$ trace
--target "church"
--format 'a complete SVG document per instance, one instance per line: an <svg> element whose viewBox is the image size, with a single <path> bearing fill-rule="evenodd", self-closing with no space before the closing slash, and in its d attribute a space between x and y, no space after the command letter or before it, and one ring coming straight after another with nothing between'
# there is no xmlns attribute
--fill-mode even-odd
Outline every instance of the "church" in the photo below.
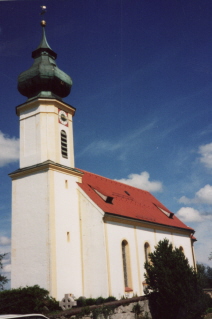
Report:
<svg viewBox="0 0 212 319"><path fill-rule="evenodd" d="M143 295L145 286L144 269L144 264L148 259L149 252L153 251L159 240L166 238L176 247L182 249L191 266L195 267L195 259L193 245L195 240L193 236L194 230L183 223L167 208L148 192L74 167L73 119L76 109L62 100L71 92L72 80L68 75L57 67L56 61L57 55L48 44L45 32L46 22L41 22L43 35L39 46L32 52L33 64L28 70L21 73L18 79L18 90L23 96L27 97L27 101L16 107L16 112L20 120L20 168L10 174L12 181L12 263L11 284L12 288L37 285L48 290L52 296L59 300L63 298L65 294L73 294L77 297L103 297L114 296L119 299L123 296Z"/></svg>

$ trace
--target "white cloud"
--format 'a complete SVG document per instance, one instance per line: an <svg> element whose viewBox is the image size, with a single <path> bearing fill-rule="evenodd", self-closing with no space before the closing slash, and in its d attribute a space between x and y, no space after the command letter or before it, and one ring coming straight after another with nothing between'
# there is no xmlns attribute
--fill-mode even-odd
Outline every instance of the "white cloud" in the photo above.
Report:
<svg viewBox="0 0 212 319"><path fill-rule="evenodd" d="M196 196L196 197L199 201L201 203L212 204L212 186L208 184L206 185L197 192L195 196Z"/></svg>
<svg viewBox="0 0 212 319"><path fill-rule="evenodd" d="M0 236L0 245L3 246L9 245L11 242L10 238L5 236Z"/></svg>
<svg viewBox="0 0 212 319"><path fill-rule="evenodd" d="M193 201L185 196L183 196L179 199L179 203L186 204L186 205L191 203Z"/></svg>
<svg viewBox="0 0 212 319"><path fill-rule="evenodd" d="M191 207L182 207L176 214L178 218L182 220L184 222L196 222L203 221L203 217L201 216L199 211Z"/></svg>
<svg viewBox="0 0 212 319"><path fill-rule="evenodd" d="M179 200L180 203L187 204L193 203L196 204L212 204L212 186L208 184L195 193L195 197L191 199L187 198L186 196L182 196Z"/></svg>
<svg viewBox="0 0 212 319"><path fill-rule="evenodd" d="M210 144L201 145L199 148L199 151L198 151L201 156L200 161L201 162L208 168L212 168L212 143L208 143Z"/></svg>
<svg viewBox="0 0 212 319"><path fill-rule="evenodd" d="M119 142L115 143L111 143L110 141L102 140L100 141L95 141L91 143L84 149L80 155L81 155L88 152L89 153L90 153L93 155L97 155L102 154L102 153L111 151L112 152L120 149L122 146Z"/></svg>
<svg viewBox="0 0 212 319"><path fill-rule="evenodd" d="M10 163L18 160L19 158L19 139L18 139L14 137L11 138L0 131L0 166L3 166Z"/></svg>
<svg viewBox="0 0 212 319"><path fill-rule="evenodd" d="M2 273L7 273L11 272L11 264L6 264L5 266L4 264L2 271L1 269Z"/></svg>
<svg viewBox="0 0 212 319"><path fill-rule="evenodd" d="M128 178L124 179L125 178L117 180L116 181L132 186L145 190L152 192L158 192L162 191L162 183L158 181L151 181L149 180L150 176L148 172L144 171L139 174L132 174L128 175Z"/></svg>

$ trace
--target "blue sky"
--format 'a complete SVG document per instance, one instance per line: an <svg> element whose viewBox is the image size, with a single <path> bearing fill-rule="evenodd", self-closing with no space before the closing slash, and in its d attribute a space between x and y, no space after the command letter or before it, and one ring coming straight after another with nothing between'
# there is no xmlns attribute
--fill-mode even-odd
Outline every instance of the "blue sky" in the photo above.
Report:
<svg viewBox="0 0 212 319"><path fill-rule="evenodd" d="M159 0L47 0L43 2L35 0L21 1L0 1L0 106L1 110L0 125L0 253L10 252L11 204L11 181L7 174L18 168L19 130L18 118L15 113L15 107L27 100L17 92L17 76L32 65L31 53L38 45L41 39L40 14L40 5L47 5L47 11L45 15L47 39L52 49L58 54L57 65L71 76L73 80L72 93L64 100L78 109L74 118L75 159L77 167L148 190L189 226L196 230L197 243L195 244L197 261L212 265L208 258L212 248L212 86L212 0ZM5 262L5 273L9 274L10 264L9 257Z"/></svg>

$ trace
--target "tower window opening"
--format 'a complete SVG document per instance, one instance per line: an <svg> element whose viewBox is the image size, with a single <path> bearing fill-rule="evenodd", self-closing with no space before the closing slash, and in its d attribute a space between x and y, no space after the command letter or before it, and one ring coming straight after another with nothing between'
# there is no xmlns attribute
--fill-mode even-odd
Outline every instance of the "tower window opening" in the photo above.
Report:
<svg viewBox="0 0 212 319"><path fill-rule="evenodd" d="M68 154L67 143L67 135L65 131L63 129L61 132L61 151L62 157L67 158L68 158Z"/></svg>

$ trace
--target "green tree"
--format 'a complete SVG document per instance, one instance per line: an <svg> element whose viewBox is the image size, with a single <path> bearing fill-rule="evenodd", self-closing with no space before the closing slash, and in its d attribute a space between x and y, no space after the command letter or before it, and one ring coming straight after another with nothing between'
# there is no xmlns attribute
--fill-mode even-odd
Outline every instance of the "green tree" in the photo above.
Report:
<svg viewBox="0 0 212 319"><path fill-rule="evenodd" d="M61 310L57 301L53 298L49 296L49 292L45 289L41 288L37 285L30 287L21 287L17 289L5 290L0 292L0 314L15 314L40 313L44 313L48 311Z"/></svg>
<svg viewBox="0 0 212 319"><path fill-rule="evenodd" d="M207 306L208 299L202 289L201 281L198 274L190 265L183 252L177 248L173 248L172 244L166 239L159 242L154 252L149 254L149 262L145 263L146 275L145 273L146 282L148 286L147 293L149 295L150 307L151 312L154 319L198 319L202 318Z"/></svg>
<svg viewBox="0 0 212 319"><path fill-rule="evenodd" d="M203 264L197 263L197 269L200 279L201 279L203 288L212 288L212 268Z"/></svg>
<svg viewBox="0 0 212 319"><path fill-rule="evenodd" d="M5 275L4 277L1 273L0 275L0 290L3 290L5 284L9 281ZM3 269L3 265L2 261L5 257L7 254L0 254L0 269Z"/></svg>

